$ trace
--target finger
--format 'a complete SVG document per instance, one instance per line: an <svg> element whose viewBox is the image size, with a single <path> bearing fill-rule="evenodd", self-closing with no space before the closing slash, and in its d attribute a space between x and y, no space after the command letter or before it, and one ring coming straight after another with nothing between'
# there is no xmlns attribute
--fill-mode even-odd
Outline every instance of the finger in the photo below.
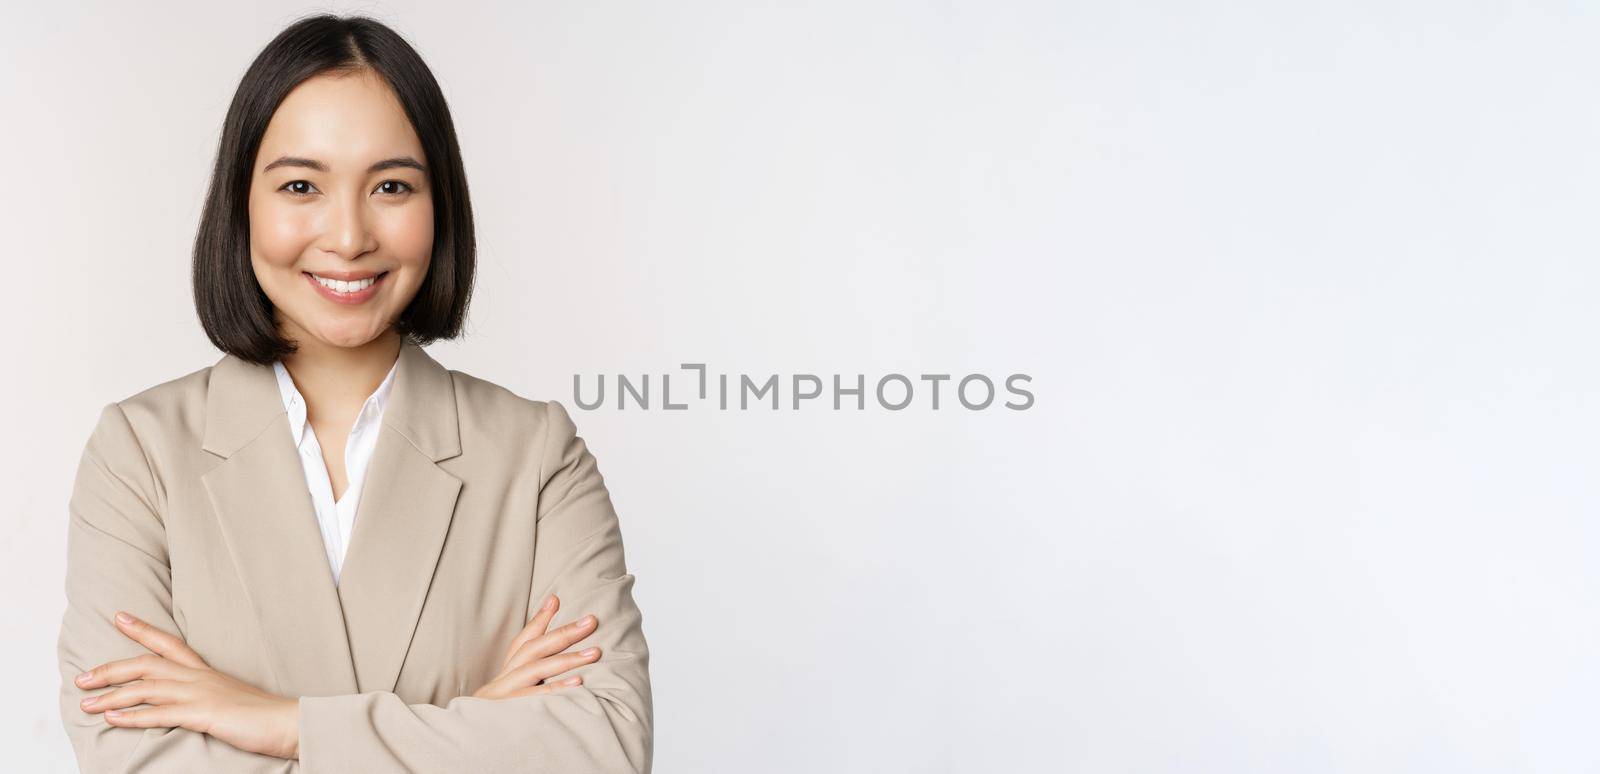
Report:
<svg viewBox="0 0 1600 774"><path fill-rule="evenodd" d="M566 688L574 687L582 683L582 676L576 676L554 683L537 685L511 692L505 698L515 698L523 696L553 693Z"/></svg>
<svg viewBox="0 0 1600 774"><path fill-rule="evenodd" d="M182 665L196 668L205 666L205 662L179 637L154 626L128 613L120 611L114 618L119 631L159 655Z"/></svg>
<svg viewBox="0 0 1600 774"><path fill-rule="evenodd" d="M75 682L80 688L91 689L116 684L120 684L142 679L178 679L187 674L187 668L153 654L146 654L140 656L104 663L78 676Z"/></svg>
<svg viewBox="0 0 1600 774"><path fill-rule="evenodd" d="M174 727L183 727L187 712L184 708L188 705L165 705L136 709L112 710L104 713L105 720L112 726L137 728Z"/></svg>
<svg viewBox="0 0 1600 774"><path fill-rule="evenodd" d="M537 684L544 680L560 675L573 669L600 660L600 648L592 647L578 652L570 652L535 660L515 668L506 674L507 679L512 685L529 686Z"/></svg>
<svg viewBox="0 0 1600 774"><path fill-rule="evenodd" d="M532 660L558 653L590 635L597 627L597 619L591 614L526 643L503 665L502 672L510 671Z"/></svg>
<svg viewBox="0 0 1600 774"><path fill-rule="evenodd" d="M509 666L515 653L527 642L544 634L550 621L554 616L559 607L559 598L552 594L545 599L541 608L511 643L502 661L501 673L505 671Z"/></svg>
<svg viewBox="0 0 1600 774"><path fill-rule="evenodd" d="M162 705L176 703L184 699L183 689L186 684L168 680L143 680L111 691L102 695L89 697L79 704L86 713L95 713L132 707L141 704Z"/></svg>
<svg viewBox="0 0 1600 774"><path fill-rule="evenodd" d="M554 616L559 607L559 598L552 594L547 596L543 604L533 617L510 643L502 660L501 670L502 674L510 665L514 654L527 642L544 634L550 621Z"/></svg>

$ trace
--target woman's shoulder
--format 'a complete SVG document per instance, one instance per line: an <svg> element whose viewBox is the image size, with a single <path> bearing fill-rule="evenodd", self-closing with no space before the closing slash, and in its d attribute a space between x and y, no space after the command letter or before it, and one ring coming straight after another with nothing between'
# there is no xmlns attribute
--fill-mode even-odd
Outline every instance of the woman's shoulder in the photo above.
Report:
<svg viewBox="0 0 1600 774"><path fill-rule="evenodd" d="M160 425L181 424L184 419L198 416L204 409L208 385L215 365L209 365L145 388L103 406L102 414L118 410L136 427L143 424Z"/></svg>
<svg viewBox="0 0 1600 774"><path fill-rule="evenodd" d="M163 447L186 441L197 443L204 437L208 397L219 381L230 379L225 359L148 387L102 406L95 433L123 434ZM578 430L567 408L558 399L529 397L494 381L461 370L447 369L453 389L460 432L499 437L543 437L558 446L570 441Z"/></svg>
<svg viewBox="0 0 1600 774"><path fill-rule="evenodd" d="M102 404L88 440L88 449L111 456L136 457L147 460L162 450L179 448L186 436L197 440L203 432L205 401L209 381L214 366L206 366L137 391L125 397Z"/></svg>
<svg viewBox="0 0 1600 774"><path fill-rule="evenodd" d="M218 364L211 364L188 372L182 375L144 388L117 401L122 407L149 410L196 402L203 404L212 373Z"/></svg>
<svg viewBox="0 0 1600 774"><path fill-rule="evenodd" d="M502 433L508 425L534 432L547 431L570 434L574 431L574 424L566 408L559 400L528 397L500 384L466 372L450 369L456 392L456 399L464 430L469 424Z"/></svg>
<svg viewBox="0 0 1600 774"><path fill-rule="evenodd" d="M561 471L580 472L595 467L595 458L565 406L558 400L525 397L502 385L452 369L458 409L457 425L461 432L463 448L485 453L498 462L501 469L520 470L534 465L541 471L539 480L541 488Z"/></svg>

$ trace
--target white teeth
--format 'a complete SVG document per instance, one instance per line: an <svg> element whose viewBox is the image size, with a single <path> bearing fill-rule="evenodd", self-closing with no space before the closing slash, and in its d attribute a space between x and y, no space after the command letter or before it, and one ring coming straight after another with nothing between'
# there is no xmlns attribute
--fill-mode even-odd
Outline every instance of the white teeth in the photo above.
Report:
<svg viewBox="0 0 1600 774"><path fill-rule="evenodd" d="M376 281L376 277L353 281L345 281L330 279L313 274L313 278L320 284L339 293L351 293L360 291L369 287Z"/></svg>

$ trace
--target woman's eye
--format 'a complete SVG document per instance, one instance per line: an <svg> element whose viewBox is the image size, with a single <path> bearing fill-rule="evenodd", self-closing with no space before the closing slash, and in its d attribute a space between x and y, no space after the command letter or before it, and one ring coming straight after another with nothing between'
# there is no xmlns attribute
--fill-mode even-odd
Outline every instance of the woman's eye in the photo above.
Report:
<svg viewBox="0 0 1600 774"><path fill-rule="evenodd" d="M307 195L317 190L308 181L300 180L295 180L285 184L278 190L284 190L297 195Z"/></svg>
<svg viewBox="0 0 1600 774"><path fill-rule="evenodd" d="M395 194L408 193L413 190L411 185L403 181L395 180L387 180L380 184L378 188L378 193Z"/></svg>

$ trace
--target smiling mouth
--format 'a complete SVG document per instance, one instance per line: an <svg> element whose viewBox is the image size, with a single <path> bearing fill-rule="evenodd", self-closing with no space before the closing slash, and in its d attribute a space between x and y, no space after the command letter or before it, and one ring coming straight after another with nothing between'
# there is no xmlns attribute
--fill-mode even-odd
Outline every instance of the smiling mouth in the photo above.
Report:
<svg viewBox="0 0 1600 774"><path fill-rule="evenodd" d="M335 293L343 295L353 295L369 288L389 272L384 272L369 278L347 281L327 278L308 272L303 272L323 287Z"/></svg>

